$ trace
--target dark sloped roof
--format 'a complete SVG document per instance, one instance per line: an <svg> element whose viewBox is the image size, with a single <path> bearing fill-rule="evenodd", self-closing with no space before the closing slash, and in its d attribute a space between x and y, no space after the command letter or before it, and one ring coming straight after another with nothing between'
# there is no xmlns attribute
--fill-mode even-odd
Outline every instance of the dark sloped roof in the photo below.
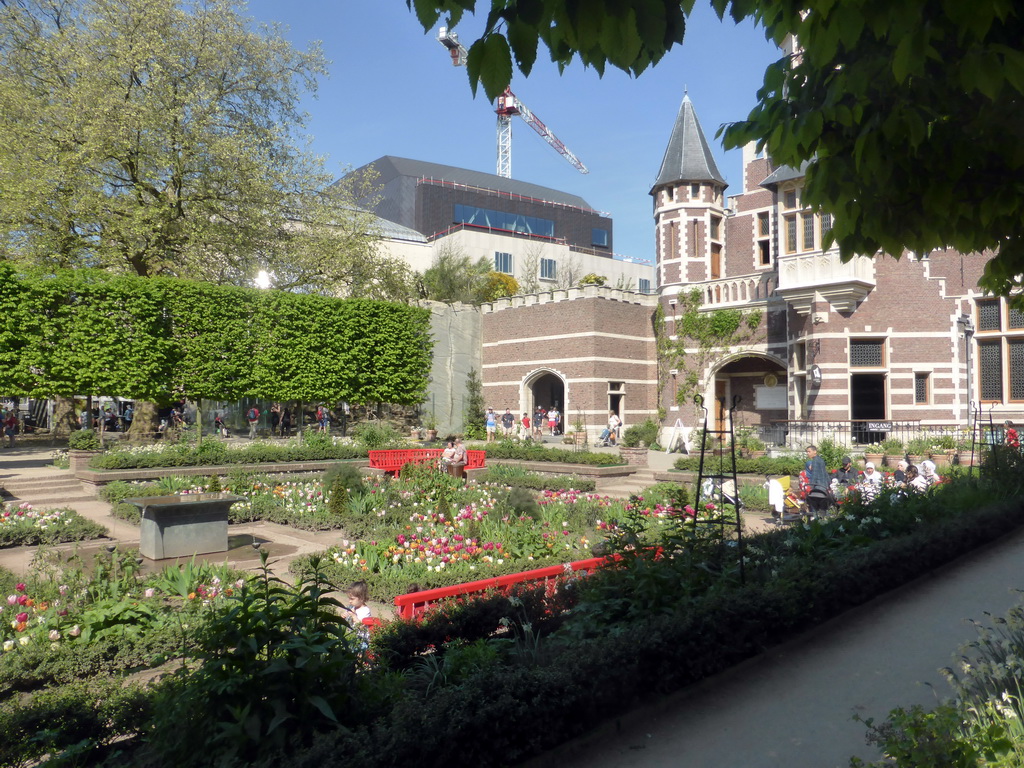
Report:
<svg viewBox="0 0 1024 768"><path fill-rule="evenodd" d="M682 103L675 122L657 179L651 191L662 185L680 182L715 182L727 185L717 166L688 94L684 96Z"/></svg>
<svg viewBox="0 0 1024 768"><path fill-rule="evenodd" d="M767 187L787 181L804 177L809 161L804 161L798 169L788 166L780 166L766 178L761 182L760 186Z"/></svg>
<svg viewBox="0 0 1024 768"><path fill-rule="evenodd" d="M423 177L513 194L571 206L589 210L594 210L590 204L578 196L539 185L503 177L493 174L436 163L392 156L384 156L370 163L376 170L379 175L379 182L384 184L398 176L419 178Z"/></svg>

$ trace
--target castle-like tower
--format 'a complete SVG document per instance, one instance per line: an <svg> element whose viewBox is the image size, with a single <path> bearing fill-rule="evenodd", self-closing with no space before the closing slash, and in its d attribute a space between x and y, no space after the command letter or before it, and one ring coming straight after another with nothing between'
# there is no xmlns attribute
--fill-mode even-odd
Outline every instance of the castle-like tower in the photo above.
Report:
<svg viewBox="0 0 1024 768"><path fill-rule="evenodd" d="M717 166L689 96L685 95L676 118L657 178L650 192L653 198L656 233L656 256L658 283L662 295L675 295L683 284L719 279L724 276L725 218L724 195L727 185Z"/></svg>

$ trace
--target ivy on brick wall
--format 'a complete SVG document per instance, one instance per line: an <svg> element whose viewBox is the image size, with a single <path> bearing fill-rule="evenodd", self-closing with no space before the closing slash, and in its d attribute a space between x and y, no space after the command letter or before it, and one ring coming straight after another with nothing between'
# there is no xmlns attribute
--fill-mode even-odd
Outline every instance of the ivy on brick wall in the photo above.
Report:
<svg viewBox="0 0 1024 768"><path fill-rule="evenodd" d="M245 395L285 400L410 404L423 401L432 348L427 310L394 303L258 290L179 280L114 276L99 270L68 270L49 275L19 272L9 265L0 265L0 386L7 393L37 396L95 394L151 399L174 395L197 399L234 399Z"/></svg>
<svg viewBox="0 0 1024 768"><path fill-rule="evenodd" d="M675 340L665 330L664 315L660 306L655 325L659 364L659 396L667 369L677 369L676 403L680 405L692 402L694 396L701 393L701 376L715 356L731 348L755 343L760 339L759 329L763 315L760 309L743 311L736 309L720 309L701 311L703 303L701 291L696 289L678 295L675 320Z"/></svg>

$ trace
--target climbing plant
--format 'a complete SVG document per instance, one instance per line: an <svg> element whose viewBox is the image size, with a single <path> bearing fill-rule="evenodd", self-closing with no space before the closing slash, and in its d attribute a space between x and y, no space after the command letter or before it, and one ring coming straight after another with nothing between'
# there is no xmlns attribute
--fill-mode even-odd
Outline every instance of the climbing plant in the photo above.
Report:
<svg viewBox="0 0 1024 768"><path fill-rule="evenodd" d="M703 299L700 290L696 289L678 295L674 339L666 331L664 313L660 305L655 316L655 324L659 369L659 403L666 379L666 369L678 370L675 402L680 405L692 402L694 395L699 394L702 375L716 355L729 348L754 343L762 338L761 324L763 316L762 310L716 309L702 312Z"/></svg>

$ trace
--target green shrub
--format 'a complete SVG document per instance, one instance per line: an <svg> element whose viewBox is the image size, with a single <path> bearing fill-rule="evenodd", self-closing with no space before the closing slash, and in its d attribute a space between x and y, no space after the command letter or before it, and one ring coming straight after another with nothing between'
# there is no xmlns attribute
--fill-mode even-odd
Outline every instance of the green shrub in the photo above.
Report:
<svg viewBox="0 0 1024 768"><path fill-rule="evenodd" d="M350 431L352 437L361 447L367 450L377 450L393 448L400 445L404 442L404 438L392 424L382 422L371 421L359 424L354 427Z"/></svg>
<svg viewBox="0 0 1024 768"><path fill-rule="evenodd" d="M775 457L765 457L754 459L736 458L736 471L741 474L772 475L797 475L804 468L805 460L802 456ZM699 455L683 456L676 460L674 468L678 470L694 472L698 471L700 460ZM712 461L717 468L718 457L706 456L705 461L705 471Z"/></svg>
<svg viewBox="0 0 1024 768"><path fill-rule="evenodd" d="M836 442L830 438L823 438L818 444L817 449L825 464L828 469L835 469L842 466L842 458L848 454L848 450L843 446L836 444Z"/></svg>
<svg viewBox="0 0 1024 768"><path fill-rule="evenodd" d="M623 434L622 443L625 447L639 447L642 442L646 447L656 443L660 430L660 426L650 418L640 424L628 427Z"/></svg>
<svg viewBox="0 0 1024 768"><path fill-rule="evenodd" d="M596 481L590 478L586 478L575 475L561 475L555 476L536 473L514 465L492 465L481 475L477 477L478 482L528 488L535 490L565 490L572 489L587 492L593 492L596 488Z"/></svg>
<svg viewBox="0 0 1024 768"><path fill-rule="evenodd" d="M623 464L620 458L612 454L583 451L577 452L554 448L547 448L540 446L507 441L485 445L484 449L488 458L546 462L554 462L602 466L611 466Z"/></svg>
<svg viewBox="0 0 1024 768"><path fill-rule="evenodd" d="M357 446L341 443L335 444L330 436L308 436L304 443L297 442L281 443L257 441L238 447L229 447L225 444L212 438L205 441L199 446L182 443L172 443L161 446L160 450L142 451L132 450L125 446L117 446L90 460L90 468L107 470L185 466L198 466L338 460L348 460L366 457L366 450Z"/></svg>
<svg viewBox="0 0 1024 768"><path fill-rule="evenodd" d="M76 450L100 450L102 447L98 436L91 428L73 431L69 437L69 448Z"/></svg>
<svg viewBox="0 0 1024 768"><path fill-rule="evenodd" d="M0 765L32 765L44 756L48 756L47 764L83 765L103 757L104 748L118 741L122 748L129 745L124 741L134 737L141 731L152 712L146 692L138 685L123 687L120 681L99 679L87 682L78 682L39 692L26 699L16 697L0 706L0 730L5 736L0 742Z"/></svg>

